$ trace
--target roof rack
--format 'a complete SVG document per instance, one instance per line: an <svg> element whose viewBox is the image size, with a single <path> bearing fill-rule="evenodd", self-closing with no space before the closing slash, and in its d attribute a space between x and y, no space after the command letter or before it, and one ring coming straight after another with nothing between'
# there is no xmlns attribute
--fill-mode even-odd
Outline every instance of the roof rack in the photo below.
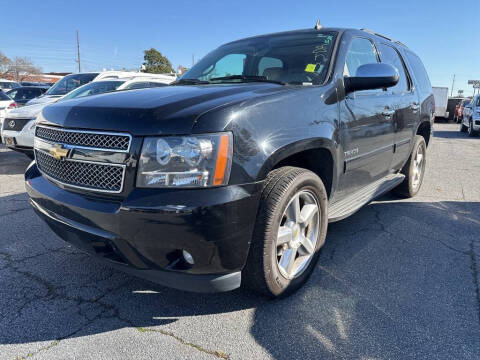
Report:
<svg viewBox="0 0 480 360"><path fill-rule="evenodd" d="M392 39L382 34L375 32L372 30L364 28L361 28L360 30L368 33L374 35L384 38L397 44L406 48L408 48L405 44L399 41L392 40Z"/></svg>
<svg viewBox="0 0 480 360"><path fill-rule="evenodd" d="M392 41L392 39L382 34L375 32L372 30L364 28L361 28L360 30L368 33L374 35L379 36L386 39L390 41Z"/></svg>
<svg viewBox="0 0 480 360"><path fill-rule="evenodd" d="M395 41L395 43L402 46L406 48L408 48L405 44L399 41Z"/></svg>

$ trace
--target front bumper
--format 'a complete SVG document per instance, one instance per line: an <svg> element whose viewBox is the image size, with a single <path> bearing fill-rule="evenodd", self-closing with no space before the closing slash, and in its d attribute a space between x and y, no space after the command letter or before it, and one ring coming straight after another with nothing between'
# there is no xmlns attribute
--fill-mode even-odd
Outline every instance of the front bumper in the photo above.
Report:
<svg viewBox="0 0 480 360"><path fill-rule="evenodd" d="M35 120L31 120L23 127L21 131L3 130L1 134L2 138L2 142L5 143L4 138L8 137L15 139L15 145L7 146L12 149L30 154L33 154L34 137L35 127L33 126Z"/></svg>
<svg viewBox="0 0 480 360"><path fill-rule="evenodd" d="M32 206L40 217L44 219L56 234L77 247L106 260L116 268L164 285L183 290L205 292L228 291L240 286L242 269L246 261L263 183L256 183L215 188L182 190L176 189L134 189L125 199L101 197L63 189L42 176L33 162L25 173L26 187ZM182 256L182 249L193 255L194 264L190 265Z"/></svg>

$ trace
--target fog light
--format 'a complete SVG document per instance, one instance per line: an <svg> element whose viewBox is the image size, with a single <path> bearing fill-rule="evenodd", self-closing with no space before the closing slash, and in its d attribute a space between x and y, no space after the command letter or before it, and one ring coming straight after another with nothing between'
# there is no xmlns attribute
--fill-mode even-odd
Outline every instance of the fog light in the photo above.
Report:
<svg viewBox="0 0 480 360"><path fill-rule="evenodd" d="M190 253L185 250L182 250L182 254L185 261L190 265L194 265L194 261L193 257Z"/></svg>

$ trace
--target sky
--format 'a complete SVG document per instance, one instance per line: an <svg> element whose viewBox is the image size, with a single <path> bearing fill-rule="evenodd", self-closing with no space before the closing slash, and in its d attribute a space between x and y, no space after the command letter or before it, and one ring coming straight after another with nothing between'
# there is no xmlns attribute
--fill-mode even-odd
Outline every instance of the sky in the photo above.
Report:
<svg viewBox="0 0 480 360"><path fill-rule="evenodd" d="M0 0L0 9L10 9L1 15L0 51L10 58L17 56L28 57L45 72L76 72L78 68L76 61L76 30L79 30L82 71L98 71L104 69L137 69L142 65L144 49L155 48L170 59L175 69L179 64L190 68L193 54L196 61L221 44L245 37L267 33L313 27L318 18L324 27L368 28L402 42L419 55L426 67L433 86L452 86L452 78L455 73L454 95L461 88L466 95L472 95L473 89L466 81L470 79L480 79L480 0L347 0L343 1L261 0L178 0L170 2L159 0L126 1L120 0L111 1L21 0Z"/></svg>

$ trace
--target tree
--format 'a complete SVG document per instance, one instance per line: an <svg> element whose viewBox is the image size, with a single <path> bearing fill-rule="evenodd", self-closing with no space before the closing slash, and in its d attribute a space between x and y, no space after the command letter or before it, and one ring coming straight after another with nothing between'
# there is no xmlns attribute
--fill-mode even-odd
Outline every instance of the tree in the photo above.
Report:
<svg viewBox="0 0 480 360"><path fill-rule="evenodd" d="M142 72L151 73L170 73L174 71L171 62L164 56L160 52L153 48L149 50L144 50L144 61L143 63Z"/></svg>
<svg viewBox="0 0 480 360"><path fill-rule="evenodd" d="M7 72L12 74L16 81L22 81L30 75L34 75L42 73L42 68L36 67L30 59L26 57L15 57L8 67L8 71Z"/></svg>
<svg viewBox="0 0 480 360"><path fill-rule="evenodd" d="M11 60L0 51L0 77L2 77L7 74L9 70L9 66L11 65Z"/></svg>

